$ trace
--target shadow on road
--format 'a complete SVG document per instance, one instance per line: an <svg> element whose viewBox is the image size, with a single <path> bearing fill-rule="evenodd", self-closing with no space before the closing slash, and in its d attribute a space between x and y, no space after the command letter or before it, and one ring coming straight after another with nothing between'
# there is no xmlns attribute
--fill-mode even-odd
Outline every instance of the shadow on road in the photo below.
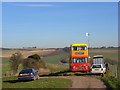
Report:
<svg viewBox="0 0 120 90"><path fill-rule="evenodd" d="M89 73L77 72L72 72L69 70L64 70L66 71L54 72L56 73L44 74L38 76L42 77L46 77L59 76L83 76L96 75L94 74ZM19 80L15 79L17 80L7 80L2 82L13 83L24 82L28 82L32 80L21 80L23 81Z"/></svg>
<svg viewBox="0 0 120 90"><path fill-rule="evenodd" d="M7 80L2 82L8 83L12 83L25 82L29 82L31 80Z"/></svg>
<svg viewBox="0 0 120 90"><path fill-rule="evenodd" d="M15 83L19 82L19 80L5 80L7 81L2 81L4 82Z"/></svg>
<svg viewBox="0 0 120 90"><path fill-rule="evenodd" d="M91 73L78 72L72 72L69 70L64 70L66 71L62 71L48 74L39 75L40 77L53 76L81 76L92 75L96 75Z"/></svg>

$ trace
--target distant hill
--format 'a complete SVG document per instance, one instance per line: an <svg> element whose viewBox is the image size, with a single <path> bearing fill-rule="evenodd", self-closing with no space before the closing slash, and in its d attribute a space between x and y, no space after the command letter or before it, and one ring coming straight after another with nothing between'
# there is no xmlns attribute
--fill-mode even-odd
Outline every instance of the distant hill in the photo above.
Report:
<svg viewBox="0 0 120 90"><path fill-rule="evenodd" d="M9 48L0 48L0 50L12 50Z"/></svg>

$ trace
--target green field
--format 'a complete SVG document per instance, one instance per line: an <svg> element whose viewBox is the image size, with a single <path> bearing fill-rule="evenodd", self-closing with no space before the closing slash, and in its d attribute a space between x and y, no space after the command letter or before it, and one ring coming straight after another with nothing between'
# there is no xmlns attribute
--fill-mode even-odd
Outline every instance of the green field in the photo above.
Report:
<svg viewBox="0 0 120 90"><path fill-rule="evenodd" d="M47 63L54 64L60 64L60 60L61 60L67 57L69 54L64 52L65 53L58 54L60 55L48 56L42 59Z"/></svg>
<svg viewBox="0 0 120 90"><path fill-rule="evenodd" d="M97 53L92 52L89 54L92 58L94 55L103 55L105 59L106 60L111 60L116 63L118 62L118 53L99 53L101 52ZM108 62L110 61L106 61Z"/></svg>
<svg viewBox="0 0 120 90"><path fill-rule="evenodd" d="M2 58L2 74L3 78L5 76L10 76L12 74L12 70L11 70L9 58Z"/></svg>
<svg viewBox="0 0 120 90"><path fill-rule="evenodd" d="M60 53L62 54L51 56L50 56L43 58L43 62L44 60L48 69L49 68L53 74L53 72L56 72L63 71L68 69L69 65L67 64L63 64L59 61L67 57L68 55L68 53Z"/></svg>
<svg viewBox="0 0 120 90"><path fill-rule="evenodd" d="M2 58L2 73L4 73L8 71L11 71L10 65L10 61L9 58Z"/></svg>
<svg viewBox="0 0 120 90"><path fill-rule="evenodd" d="M71 86L72 82L71 80L62 78L40 78L39 80L31 81L23 82L19 82L17 79L17 77L6 77L4 78L3 79L2 87L3 89L6 88L67 88Z"/></svg>

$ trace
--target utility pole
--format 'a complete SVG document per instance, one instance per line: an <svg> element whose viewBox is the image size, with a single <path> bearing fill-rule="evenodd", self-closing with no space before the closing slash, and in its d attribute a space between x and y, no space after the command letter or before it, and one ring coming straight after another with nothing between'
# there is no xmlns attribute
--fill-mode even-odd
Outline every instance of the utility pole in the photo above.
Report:
<svg viewBox="0 0 120 90"><path fill-rule="evenodd" d="M88 46L89 49L90 47L90 42L89 38L90 34L88 33L86 33L87 40Z"/></svg>

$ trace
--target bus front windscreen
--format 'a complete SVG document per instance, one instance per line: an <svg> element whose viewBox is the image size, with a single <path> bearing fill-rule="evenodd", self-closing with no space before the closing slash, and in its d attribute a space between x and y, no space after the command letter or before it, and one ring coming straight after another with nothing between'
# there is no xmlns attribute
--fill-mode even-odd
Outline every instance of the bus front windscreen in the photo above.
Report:
<svg viewBox="0 0 120 90"><path fill-rule="evenodd" d="M72 61L72 63L87 63L87 58L73 58Z"/></svg>
<svg viewBox="0 0 120 90"><path fill-rule="evenodd" d="M82 50L87 50L87 47L85 46L73 46L72 49L73 51Z"/></svg>

